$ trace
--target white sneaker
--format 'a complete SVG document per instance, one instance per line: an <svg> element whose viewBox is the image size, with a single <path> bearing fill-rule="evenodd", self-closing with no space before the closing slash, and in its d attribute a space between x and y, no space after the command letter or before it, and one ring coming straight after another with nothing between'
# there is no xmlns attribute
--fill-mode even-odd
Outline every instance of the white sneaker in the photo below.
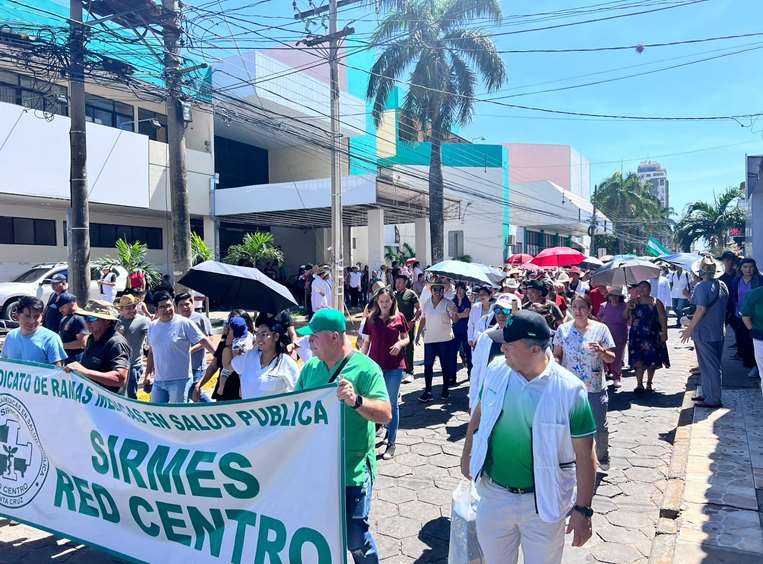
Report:
<svg viewBox="0 0 763 564"><path fill-rule="evenodd" d="M414 381L414 377L412 374L408 374L406 373L403 378L402 381L402 383L407 383L405 384L413 383Z"/></svg>

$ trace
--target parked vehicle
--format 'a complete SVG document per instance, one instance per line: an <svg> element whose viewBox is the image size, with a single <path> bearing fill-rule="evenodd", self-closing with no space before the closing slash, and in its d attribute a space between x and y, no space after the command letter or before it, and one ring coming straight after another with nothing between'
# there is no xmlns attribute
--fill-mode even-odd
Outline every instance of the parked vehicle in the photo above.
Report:
<svg viewBox="0 0 763 564"><path fill-rule="evenodd" d="M64 274L68 276L68 265L64 262L54 264L38 264L21 274L11 281L7 282L0 282L0 317L4 319L17 320L17 308L19 299L24 296L36 296L46 303L53 291L51 285L51 277L56 274ZM98 282L100 275L98 268L91 268L91 280L88 299L99 299L101 295ZM126 287L128 273L123 267L116 267L117 273L117 283L116 288L118 293L123 292Z"/></svg>

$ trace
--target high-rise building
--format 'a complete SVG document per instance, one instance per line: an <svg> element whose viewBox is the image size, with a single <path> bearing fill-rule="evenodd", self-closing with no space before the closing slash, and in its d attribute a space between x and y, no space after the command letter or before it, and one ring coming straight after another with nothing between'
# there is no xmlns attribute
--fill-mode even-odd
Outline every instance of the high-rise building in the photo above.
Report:
<svg viewBox="0 0 763 564"><path fill-rule="evenodd" d="M637 174L641 181L649 185L654 196L657 197L665 208L669 207L669 183L667 175L667 171L663 168L661 164L655 161L643 161L638 165Z"/></svg>

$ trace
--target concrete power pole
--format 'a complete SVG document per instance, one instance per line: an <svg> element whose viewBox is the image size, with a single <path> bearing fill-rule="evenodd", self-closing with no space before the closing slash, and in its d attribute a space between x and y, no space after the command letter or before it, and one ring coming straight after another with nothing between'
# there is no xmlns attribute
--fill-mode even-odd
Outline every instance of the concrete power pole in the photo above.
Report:
<svg viewBox="0 0 763 564"><path fill-rule="evenodd" d="M180 2L176 0L162 0L162 5L168 15L163 24L165 79L168 94L166 103L167 117L169 165L169 184L171 197L173 259L172 280L176 281L191 268L191 236L186 167L185 119L184 112L185 106L182 102L182 71L180 67L180 35L181 31L180 14Z"/></svg>
<svg viewBox="0 0 763 564"><path fill-rule="evenodd" d="M331 231L333 290L332 300L335 308L343 311L344 305L344 267L343 262L344 252L342 208L342 180L340 155L341 145L341 139L339 117L340 113L338 63L337 12L337 0L329 0L329 50L331 117L331 134L332 140L331 163Z"/></svg>
<svg viewBox="0 0 763 564"><path fill-rule="evenodd" d="M84 33L82 0L70 0L70 24L69 47L71 55L69 73L70 124L70 215L68 225L69 265L68 269L71 289L76 296L79 305L83 306L87 303L90 280L89 264L90 252L88 194L86 163L87 159L85 105L84 68Z"/></svg>

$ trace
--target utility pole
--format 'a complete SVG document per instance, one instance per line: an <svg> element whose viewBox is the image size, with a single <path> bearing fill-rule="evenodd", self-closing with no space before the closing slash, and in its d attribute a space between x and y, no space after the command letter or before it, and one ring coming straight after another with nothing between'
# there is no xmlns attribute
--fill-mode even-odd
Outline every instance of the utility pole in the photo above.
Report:
<svg viewBox="0 0 763 564"><path fill-rule="evenodd" d="M70 211L68 224L69 268L70 285L80 306L85 306L88 299L90 280L89 264L90 252L88 190L86 167L87 156L86 137L84 67L84 32L82 0L70 0L69 48L70 52L69 83L70 118Z"/></svg>
<svg viewBox="0 0 763 564"><path fill-rule="evenodd" d="M308 47L328 42L329 46L328 58L330 75L330 131L332 147L331 156L331 262L333 284L332 293L332 302L335 308L341 311L344 309L344 254L342 202L341 147L340 118L340 99L338 67L339 40L355 31L347 27L337 32L337 7L356 3L362 0L329 0L329 5L303 12L295 13L295 18L303 20L329 11L329 35L316 37L303 41Z"/></svg>
<svg viewBox="0 0 763 564"><path fill-rule="evenodd" d="M166 100L169 166L169 182L173 223L172 228L173 254L173 265L172 280L176 281L191 268L191 233L187 183L185 129L187 119L185 113L187 107L182 101L182 83L181 79L183 72L180 66L180 35L181 31L180 4L179 0L161 0L166 16L163 26L165 81L168 95Z"/></svg>

